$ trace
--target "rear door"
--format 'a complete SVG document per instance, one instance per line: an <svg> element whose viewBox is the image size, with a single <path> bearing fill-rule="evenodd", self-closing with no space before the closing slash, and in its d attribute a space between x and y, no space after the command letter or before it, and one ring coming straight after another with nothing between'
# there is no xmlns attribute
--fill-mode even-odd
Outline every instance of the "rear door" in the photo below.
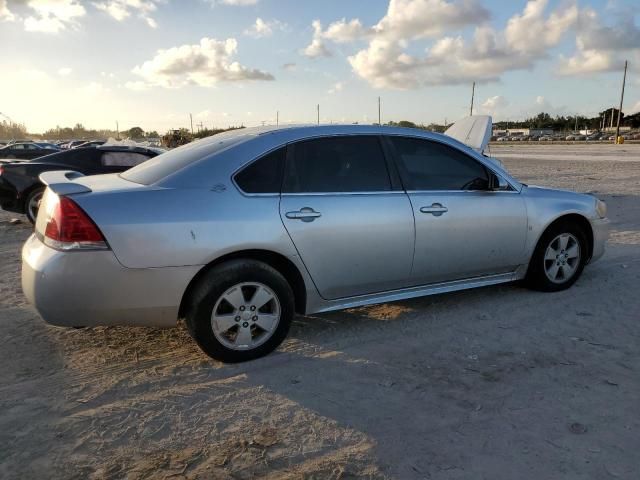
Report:
<svg viewBox="0 0 640 480"><path fill-rule="evenodd" d="M281 218L300 255L323 298L332 299L378 292L403 287L409 283L414 244L414 220L408 196L398 186L392 184L388 166L379 136L334 136L299 142L289 146L280 205Z"/></svg>
<svg viewBox="0 0 640 480"><path fill-rule="evenodd" d="M388 136L411 202L416 222L416 243L412 277L415 284L425 284L469 278L512 271L524 261L524 249L527 231L527 215L525 203L518 191L493 191L490 187L490 171L480 162L458 149L440 142L414 137Z"/></svg>

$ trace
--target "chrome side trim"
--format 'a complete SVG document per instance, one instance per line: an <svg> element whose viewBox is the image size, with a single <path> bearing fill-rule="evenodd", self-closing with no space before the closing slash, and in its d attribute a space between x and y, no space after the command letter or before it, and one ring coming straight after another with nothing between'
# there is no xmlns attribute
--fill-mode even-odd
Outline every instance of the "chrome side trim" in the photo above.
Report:
<svg viewBox="0 0 640 480"><path fill-rule="evenodd" d="M457 190L407 190L406 194L426 194L435 195L439 194L460 193L475 193L498 194L520 194L520 191L514 190Z"/></svg>
<svg viewBox="0 0 640 480"><path fill-rule="evenodd" d="M402 191L395 191L392 190L388 191L379 191L357 192L316 192L282 193L281 196L283 197L311 196L342 196L365 195L406 195L406 192Z"/></svg>
<svg viewBox="0 0 640 480"><path fill-rule="evenodd" d="M332 301L326 301L321 304L314 307L309 306L307 313L319 313L352 308L381 303L392 302L431 295L451 292L473 288L511 282L522 279L524 274L522 269L519 267L515 271L502 274L497 274L485 276L415 287L368 295L339 299Z"/></svg>

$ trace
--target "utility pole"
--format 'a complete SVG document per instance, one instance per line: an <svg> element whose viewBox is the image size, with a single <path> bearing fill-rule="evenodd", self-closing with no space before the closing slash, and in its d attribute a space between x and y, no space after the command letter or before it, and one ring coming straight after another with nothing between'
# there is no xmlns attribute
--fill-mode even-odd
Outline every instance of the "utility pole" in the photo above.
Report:
<svg viewBox="0 0 640 480"><path fill-rule="evenodd" d="M577 134L578 130L578 116L576 113L575 120L575 128L574 130Z"/></svg>
<svg viewBox="0 0 640 480"><path fill-rule="evenodd" d="M276 126L279 126L279 111L277 111L276 114Z"/></svg>
<svg viewBox="0 0 640 480"><path fill-rule="evenodd" d="M191 134L193 135L194 131L193 133L193 120L191 112L190 115L189 113L190 118Z"/></svg>
<svg viewBox="0 0 640 480"><path fill-rule="evenodd" d="M117 120L116 121L116 130L117 136L116 134L116 139L119 140L119 124Z"/></svg>
<svg viewBox="0 0 640 480"><path fill-rule="evenodd" d="M470 116L473 116L474 101L475 91L475 82L473 82L472 87L471 105L470 108Z"/></svg>
<svg viewBox="0 0 640 480"><path fill-rule="evenodd" d="M620 103L617 120L615 139L615 143L618 143L618 139L620 131L621 113L622 108L623 104L624 94L626 79L627 68L628 62L625 60L623 80L622 87Z"/></svg>
<svg viewBox="0 0 640 480"><path fill-rule="evenodd" d="M320 106L318 103L317 108L317 123L319 126L320 122Z"/></svg>
<svg viewBox="0 0 640 480"><path fill-rule="evenodd" d="M379 95L378 100L378 123L381 127L382 124L381 119L381 98Z"/></svg>
<svg viewBox="0 0 640 480"><path fill-rule="evenodd" d="M612 107L611 112L610 124L610 128L613 128L613 123L614 111L614 107Z"/></svg>

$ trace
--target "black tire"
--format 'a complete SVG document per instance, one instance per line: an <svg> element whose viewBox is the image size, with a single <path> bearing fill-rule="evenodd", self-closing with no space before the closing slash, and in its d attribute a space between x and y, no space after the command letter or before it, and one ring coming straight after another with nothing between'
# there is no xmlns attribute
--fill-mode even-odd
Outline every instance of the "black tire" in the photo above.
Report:
<svg viewBox="0 0 640 480"><path fill-rule="evenodd" d="M286 337L290 328L295 312L293 292L288 282L278 271L263 262L247 259L230 260L208 271L195 287L190 297L186 313L186 325L191 335L199 346L206 354L214 359L227 363L234 363L248 361L267 355L278 347ZM217 339L213 331L212 322L212 315L214 307L223 294L233 287L247 282L258 282L268 287L276 295L280 309L280 318L277 325L268 340L253 349L235 350L226 346Z"/></svg>
<svg viewBox="0 0 640 480"><path fill-rule="evenodd" d="M555 292L564 290L569 288L578 280L585 266L588 256L588 244L586 234L580 226L572 222L560 222L549 227L540 238L530 262L525 282L528 287L535 290L546 292ZM545 254L549 246L555 238L563 234L569 234L577 239L580 249L580 255L574 272L570 277L563 281L552 282L545 271Z"/></svg>
<svg viewBox="0 0 640 480"><path fill-rule="evenodd" d="M30 222L35 225L37 215L37 211L33 212L30 206L34 199L40 197L40 201L45 190L45 187L39 187L32 190L27 196L25 200L25 214Z"/></svg>

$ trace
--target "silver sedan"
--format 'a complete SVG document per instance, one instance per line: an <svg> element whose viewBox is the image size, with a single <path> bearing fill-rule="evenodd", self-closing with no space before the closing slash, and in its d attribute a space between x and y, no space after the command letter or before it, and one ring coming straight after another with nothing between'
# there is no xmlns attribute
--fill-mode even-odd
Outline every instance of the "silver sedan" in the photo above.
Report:
<svg viewBox="0 0 640 480"><path fill-rule="evenodd" d="M605 204L592 196L525 185L510 176L497 161L482 154L486 141L474 142L467 133L457 138L413 129L355 125L245 129L209 137L161 155L119 175L85 176L70 171L44 173L40 179L48 185L37 219L35 231L23 248L22 282L26 296L48 323L61 326L127 325L173 327L183 317L194 340L209 356L229 363L253 359L271 352L285 339L295 313L310 314L521 280L539 291L558 291L572 286L588 263L602 256L608 229ZM489 138L482 131L476 138Z"/></svg>

